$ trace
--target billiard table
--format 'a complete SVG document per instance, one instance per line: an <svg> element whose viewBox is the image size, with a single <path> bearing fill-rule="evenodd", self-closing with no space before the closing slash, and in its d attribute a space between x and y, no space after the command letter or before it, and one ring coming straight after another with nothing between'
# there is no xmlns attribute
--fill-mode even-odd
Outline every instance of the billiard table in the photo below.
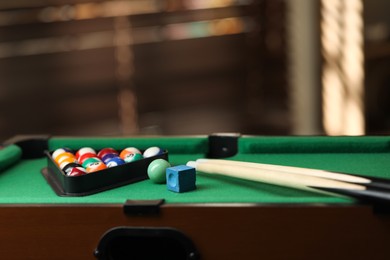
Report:
<svg viewBox="0 0 390 260"><path fill-rule="evenodd" d="M88 194L58 194L48 180L48 152L61 147L78 148L88 146L98 149L109 147L117 149L132 146L142 149L152 146L158 146L167 150L169 161L172 165L183 165L188 161L206 157L312 168L370 176L390 178L390 137L382 136L331 137L327 136L254 136L233 134L223 135L218 134L207 136L96 137L19 136L4 141L0 154L0 254L3 259L330 259L390 259L390 251L387 247L390 241L390 210L386 207L360 203L351 198L340 197L220 176L216 177L199 172L196 181L196 190L180 193L168 191L165 184L156 184L146 179Z"/></svg>

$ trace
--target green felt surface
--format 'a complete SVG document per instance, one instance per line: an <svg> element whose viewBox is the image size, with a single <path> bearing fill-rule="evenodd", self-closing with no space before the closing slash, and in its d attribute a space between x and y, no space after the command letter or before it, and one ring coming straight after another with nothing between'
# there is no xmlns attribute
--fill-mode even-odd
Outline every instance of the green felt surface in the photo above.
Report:
<svg viewBox="0 0 390 260"><path fill-rule="evenodd" d="M0 203L122 203L128 199L140 200L165 198L168 203L317 203L349 203L351 200L259 183L229 178L215 178L199 173L197 177L197 190L180 194L168 191L165 185L154 184L148 180L92 195L83 197L57 197L40 173L41 169L46 166L46 158L30 160L23 160L4 171L0 175ZM390 152L388 148L389 138L370 139L364 138L341 139L333 138L267 137L249 137L241 139L239 145L241 152L230 159L248 161L315 168L359 174L373 176L390 177L388 170L390 163ZM143 148L154 145L158 145L169 150L169 158L172 165L184 164L188 161L203 157L207 152L207 138L163 138L138 140L106 139L80 139L52 138L49 144L51 149L65 146L73 148L88 145L92 146L98 149L109 146L116 147L129 145ZM284 143L285 148L274 147ZM331 149L330 143L338 149ZM376 145L370 146L371 142Z"/></svg>
<svg viewBox="0 0 390 260"><path fill-rule="evenodd" d="M16 145L10 145L0 149L0 172L17 163L20 161L22 155L22 151L20 147Z"/></svg>

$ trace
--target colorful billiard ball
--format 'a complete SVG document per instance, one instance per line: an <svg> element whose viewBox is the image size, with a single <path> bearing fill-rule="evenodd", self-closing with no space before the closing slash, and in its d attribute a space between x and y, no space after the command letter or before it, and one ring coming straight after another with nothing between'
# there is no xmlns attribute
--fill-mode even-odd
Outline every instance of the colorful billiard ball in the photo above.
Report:
<svg viewBox="0 0 390 260"><path fill-rule="evenodd" d="M163 159L155 159L157 160L153 160L149 165L147 169L147 173L150 180L155 183L162 184L166 183L166 169L172 166L171 165L168 161L167 161Z"/></svg>
<svg viewBox="0 0 390 260"><path fill-rule="evenodd" d="M98 153L97 156L102 159L105 155L109 154L113 154L117 155L119 154L118 151L114 150L116 149L110 148L105 148L101 149Z"/></svg>
<svg viewBox="0 0 390 260"><path fill-rule="evenodd" d="M101 158L104 163L107 164L109 160L112 160L110 159L115 158L119 156L115 154L106 154Z"/></svg>
<svg viewBox="0 0 390 260"><path fill-rule="evenodd" d="M65 160L68 158L74 158L76 160L75 156L71 153L69 152L66 152L62 153L55 158L55 163L56 161L57 165L59 165Z"/></svg>
<svg viewBox="0 0 390 260"><path fill-rule="evenodd" d="M120 154L120 158L124 159L128 154L142 154L140 150L134 147L128 147L124 149L123 149Z"/></svg>
<svg viewBox="0 0 390 260"><path fill-rule="evenodd" d="M68 152L72 153L72 150L68 148L59 148L55 150L52 154L52 158L55 160L57 156L58 156L63 153Z"/></svg>
<svg viewBox="0 0 390 260"><path fill-rule="evenodd" d="M98 162L94 162L89 164L86 169L86 172L89 173L98 171L106 169L107 167L103 162L99 161Z"/></svg>
<svg viewBox="0 0 390 260"><path fill-rule="evenodd" d="M68 158L64 158L61 162L60 161L59 168L62 169L68 165L69 164L73 163L77 163L78 161L77 162L76 158L72 157L66 157Z"/></svg>
<svg viewBox="0 0 390 260"><path fill-rule="evenodd" d="M64 165L66 166L61 167L62 171L66 174L64 175L69 175L69 174L73 168L77 167L81 167L83 166L78 163L70 163L68 164Z"/></svg>
<svg viewBox="0 0 390 260"><path fill-rule="evenodd" d="M106 164L108 168L114 167L120 165L125 164L125 161L118 157L114 157L110 159L108 159Z"/></svg>
<svg viewBox="0 0 390 260"><path fill-rule="evenodd" d="M87 173L86 169L85 169L82 167L73 167L69 172L68 174L67 172L67 176L79 176L83 175Z"/></svg>
<svg viewBox="0 0 390 260"><path fill-rule="evenodd" d="M133 162L136 161L143 159L143 156L141 154L137 153L130 153L126 155L123 160L127 163Z"/></svg>
<svg viewBox="0 0 390 260"><path fill-rule="evenodd" d="M147 158L159 155L163 153L163 150L160 148L156 146L152 147L150 147L145 150L143 154L144 157Z"/></svg>
<svg viewBox="0 0 390 260"><path fill-rule="evenodd" d="M93 148L89 147L84 147L82 148L81 148L77 151L75 155L78 160L79 158L79 157L86 153L91 153L96 154L96 152Z"/></svg>
<svg viewBox="0 0 390 260"><path fill-rule="evenodd" d="M94 157L97 157L97 155L93 153L87 152L89 153L85 153L83 154L78 158L78 162L81 164L83 164L86 159Z"/></svg>
<svg viewBox="0 0 390 260"><path fill-rule="evenodd" d="M82 165L84 168L88 168L89 165L93 163L101 162L103 163L99 158L95 157L92 157L88 158L85 160L84 161L82 164Z"/></svg>

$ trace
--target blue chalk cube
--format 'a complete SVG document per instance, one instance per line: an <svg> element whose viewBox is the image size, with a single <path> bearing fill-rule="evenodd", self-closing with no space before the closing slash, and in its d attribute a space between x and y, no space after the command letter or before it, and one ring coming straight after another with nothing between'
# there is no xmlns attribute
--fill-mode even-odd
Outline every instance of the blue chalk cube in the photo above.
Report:
<svg viewBox="0 0 390 260"><path fill-rule="evenodd" d="M190 191L196 189L196 172L195 168L184 165L180 165L178 166L170 167L166 169L166 171L167 189L171 191L180 193L183 192Z"/></svg>

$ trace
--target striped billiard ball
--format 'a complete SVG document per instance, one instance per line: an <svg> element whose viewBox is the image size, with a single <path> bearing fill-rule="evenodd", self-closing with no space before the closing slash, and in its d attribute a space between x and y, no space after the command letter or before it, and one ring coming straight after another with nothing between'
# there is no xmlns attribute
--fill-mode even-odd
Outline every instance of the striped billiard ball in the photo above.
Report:
<svg viewBox="0 0 390 260"><path fill-rule="evenodd" d="M99 158L95 157L92 157L88 158L85 160L84 161L82 164L82 165L85 169L88 168L89 165L93 163L101 162L103 163Z"/></svg>
<svg viewBox="0 0 390 260"><path fill-rule="evenodd" d="M93 153L89 152L87 153L85 153L81 155L78 159L78 162L81 164L83 164L86 159L90 158L97 157L97 155Z"/></svg>
<svg viewBox="0 0 390 260"><path fill-rule="evenodd" d="M65 153L62 153L57 156L56 155L55 161L58 166L64 161L67 160L71 159L72 160L76 161L76 159L74 155L72 153L68 152L63 152Z"/></svg>
<svg viewBox="0 0 390 260"><path fill-rule="evenodd" d="M106 164L108 168L114 167L117 166L124 164L125 164L125 161L118 157L112 157L114 158L109 158L111 159L107 160Z"/></svg>
<svg viewBox="0 0 390 260"><path fill-rule="evenodd" d="M71 149L67 148L63 147L65 148L59 148L55 150L52 154L52 157L55 161L56 159L56 157L63 153L67 152L72 153L73 153Z"/></svg>
<svg viewBox="0 0 390 260"><path fill-rule="evenodd" d="M88 173L95 172L106 169L107 167L103 162L99 161L98 162L94 162L89 164L86 169L87 174Z"/></svg>
<svg viewBox="0 0 390 260"><path fill-rule="evenodd" d="M123 160L127 163L136 161L140 160L144 158L143 155L142 155L138 153L130 153L126 155Z"/></svg>
<svg viewBox="0 0 390 260"><path fill-rule="evenodd" d="M77 167L81 167L83 166L78 163L68 163L70 164L62 165L62 167L60 167L65 174L65 175L69 175L69 174L73 168Z"/></svg>
<svg viewBox="0 0 390 260"><path fill-rule="evenodd" d="M68 174L67 172L67 176L78 176L85 175L87 173L86 169L85 169L82 167L73 167L69 172Z"/></svg>
<svg viewBox="0 0 390 260"><path fill-rule="evenodd" d="M82 148L81 148L77 151L75 155L78 160L79 158L79 157L86 153L92 153L96 155L96 151L93 148L89 147L84 147Z"/></svg>
<svg viewBox="0 0 390 260"><path fill-rule="evenodd" d="M124 159L128 154L142 154L140 150L134 147L128 147L124 149L123 149L120 154L120 158Z"/></svg>
<svg viewBox="0 0 390 260"><path fill-rule="evenodd" d="M117 158L118 156L119 155L111 154L106 154L101 158L104 163L107 164L109 160L111 160L113 158Z"/></svg>

